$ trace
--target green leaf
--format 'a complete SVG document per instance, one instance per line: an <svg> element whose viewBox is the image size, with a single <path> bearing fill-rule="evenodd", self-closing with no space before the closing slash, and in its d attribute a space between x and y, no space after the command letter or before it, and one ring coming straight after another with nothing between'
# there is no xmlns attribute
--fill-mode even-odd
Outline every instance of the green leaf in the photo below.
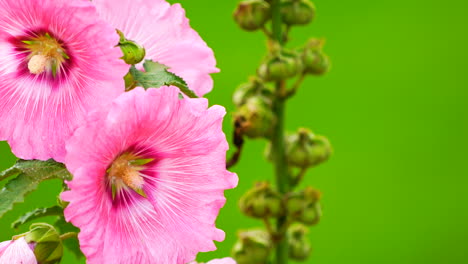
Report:
<svg viewBox="0 0 468 264"><path fill-rule="evenodd" d="M14 166L1 173L0 174L0 180L17 175L13 179L9 180L0 191L0 218L7 212L12 209L14 204L23 202L25 196L37 188L38 185L43 181L53 179L72 180L72 175L67 170L63 164L56 162L52 160L44 161L30 160L32 161L19 160Z"/></svg>
<svg viewBox="0 0 468 264"><path fill-rule="evenodd" d="M140 71L134 65L130 69L130 73L132 77L132 81L127 82L127 90L131 90L136 86L140 86L146 89L151 88L158 88L162 86L175 86L179 88L184 94L191 98L199 98L193 91L189 89L186 82L180 77L168 71L168 67L164 65L150 60L146 60L143 65L145 71ZM128 85L130 84L134 87Z"/></svg>
<svg viewBox="0 0 468 264"><path fill-rule="evenodd" d="M46 208L38 208L21 216L19 219L12 223L11 227L15 229L24 224L30 221L32 221L38 219L42 217L51 216L58 216L62 214L63 214L63 208L59 206L52 206L54 207Z"/></svg>
<svg viewBox="0 0 468 264"><path fill-rule="evenodd" d="M77 259L84 257L83 253L81 252L78 239L75 236L74 238L70 238L63 241L63 243L67 249L73 253ZM65 233L72 232L79 233L80 230L78 228L74 226L70 223L66 222L63 216L60 216L56 222L53 225L59 229L61 233Z"/></svg>

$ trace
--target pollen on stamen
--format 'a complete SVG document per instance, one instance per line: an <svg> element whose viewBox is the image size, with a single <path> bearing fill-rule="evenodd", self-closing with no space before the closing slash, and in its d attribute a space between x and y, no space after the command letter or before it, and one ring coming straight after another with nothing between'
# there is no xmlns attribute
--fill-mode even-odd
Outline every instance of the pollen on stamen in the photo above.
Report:
<svg viewBox="0 0 468 264"><path fill-rule="evenodd" d="M111 183L113 198L114 198L116 192L120 192L120 190L128 188L145 197L147 197L143 191L144 179L139 172L144 169L143 165L147 163L146 160L137 159L139 158L132 154L128 153L124 153L113 161L107 172L108 179Z"/></svg>
<svg viewBox="0 0 468 264"><path fill-rule="evenodd" d="M28 63L28 68L31 74L40 74L42 73L49 67L50 63L50 59L47 57L41 54L36 55L32 56Z"/></svg>

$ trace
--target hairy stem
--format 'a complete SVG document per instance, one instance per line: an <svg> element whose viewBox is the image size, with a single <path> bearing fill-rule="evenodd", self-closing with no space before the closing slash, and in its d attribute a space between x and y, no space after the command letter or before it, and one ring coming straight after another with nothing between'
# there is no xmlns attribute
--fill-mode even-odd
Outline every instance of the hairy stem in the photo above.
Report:
<svg viewBox="0 0 468 264"><path fill-rule="evenodd" d="M285 102L281 95L284 94L285 86L285 81L276 82L276 94L277 94L273 109L276 119L276 126L275 126L272 138L272 145L274 156L274 160L276 184L278 191L283 194L289 192L290 188L287 176L287 167L285 154L284 133L284 122ZM283 42L284 38L282 34L282 22L280 6L280 0L272 0L272 33L274 40L281 45ZM281 238L276 245L276 255L275 264L287 264L288 260L288 242L284 232L280 234ZM284 226L288 223L285 216L279 218L277 222L277 230L284 230Z"/></svg>

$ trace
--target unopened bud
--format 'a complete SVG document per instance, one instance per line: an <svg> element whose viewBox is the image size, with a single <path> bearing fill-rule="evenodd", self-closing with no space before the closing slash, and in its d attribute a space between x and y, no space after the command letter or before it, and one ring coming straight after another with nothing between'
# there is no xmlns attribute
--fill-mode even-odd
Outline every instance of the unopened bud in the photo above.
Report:
<svg viewBox="0 0 468 264"><path fill-rule="evenodd" d="M34 243L34 253L38 262L42 264L49 264L56 263L60 261L63 255L63 245L59 234L56 229L52 226L48 224L42 223L37 223L31 225L29 233L25 237L26 243Z"/></svg>
<svg viewBox="0 0 468 264"><path fill-rule="evenodd" d="M305 25L309 23L314 19L315 15L315 7L313 3L309 0L284 0L281 5L281 10L283 22L288 25Z"/></svg>
<svg viewBox="0 0 468 264"><path fill-rule="evenodd" d="M304 49L302 57L303 60L304 70L307 73L315 75L322 75L328 72L331 64L329 58L323 51L324 40L320 39L311 39L308 43Z"/></svg>
<svg viewBox="0 0 468 264"><path fill-rule="evenodd" d="M290 227L287 232L289 247L289 257L294 260L299 261L305 261L310 255L312 251L312 248L309 241L308 241L306 236L309 231L307 227L301 224L295 224Z"/></svg>
<svg viewBox="0 0 468 264"><path fill-rule="evenodd" d="M270 137L275 120L274 114L271 109L271 105L266 102L264 98L257 96L248 99L245 104L241 106L237 112L234 117L239 122L242 133L251 138Z"/></svg>
<svg viewBox="0 0 468 264"><path fill-rule="evenodd" d="M295 52L289 51L282 51L274 55L270 55L259 67L258 72L259 77L266 81L270 82L274 82L288 79L294 77L302 71L302 63L299 56Z"/></svg>
<svg viewBox="0 0 468 264"><path fill-rule="evenodd" d="M248 31L254 31L259 29L263 27L267 21L271 18L270 5L266 2L262 0L247 0L239 3L237 8L234 13L234 18L241 28Z"/></svg>
<svg viewBox="0 0 468 264"><path fill-rule="evenodd" d="M286 205L287 210L288 214L291 218L296 220L307 225L314 225L318 223L320 219L322 214L320 205L319 201L321 196L320 192L308 186L306 189L300 192L294 193L289 194L287 198Z"/></svg>
<svg viewBox="0 0 468 264"><path fill-rule="evenodd" d="M269 87L264 84L261 80L253 76L248 82L240 85L236 89L233 95L233 101L236 106L239 107L246 103L248 99L255 96L259 96L264 98L266 103L271 105L274 91Z"/></svg>
<svg viewBox="0 0 468 264"><path fill-rule="evenodd" d="M239 206L242 212L251 217L260 218L278 217L284 214L284 212L281 195L272 188L271 187L268 182L258 182L254 188L248 191L241 198L239 202Z"/></svg>
<svg viewBox="0 0 468 264"><path fill-rule="evenodd" d="M140 63L145 58L146 54L146 50L142 46L131 40L126 39L124 35L121 31L117 30L117 32L120 36L120 40L118 45L121 49L123 53L123 57L120 59L123 59L126 63L130 65L134 65Z"/></svg>
<svg viewBox="0 0 468 264"><path fill-rule="evenodd" d="M332 151L331 145L329 141L326 137L322 136L317 136L310 131L311 130L301 128L297 133L287 136L286 141L286 150L287 160L289 165L298 167L303 168L313 167L329 159Z"/></svg>
<svg viewBox="0 0 468 264"><path fill-rule="evenodd" d="M238 234L239 240L235 244L232 251L232 255L237 262L237 264L267 264L269 260L269 256L271 252L272 248L272 243L269 234L265 230L261 229L253 229L249 230L241 231Z"/></svg>

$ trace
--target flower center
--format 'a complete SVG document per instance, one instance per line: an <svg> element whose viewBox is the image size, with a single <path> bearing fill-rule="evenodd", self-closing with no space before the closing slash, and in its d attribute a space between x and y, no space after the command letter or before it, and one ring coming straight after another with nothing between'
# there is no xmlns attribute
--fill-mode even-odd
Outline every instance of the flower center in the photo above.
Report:
<svg viewBox="0 0 468 264"><path fill-rule="evenodd" d="M145 197L146 196L143 190L144 180L140 172L146 168L146 164L150 163L154 159L143 159L131 153L124 153L115 159L107 171L107 177L112 189L112 196L115 200L116 195L122 191L129 188L133 190L139 194Z"/></svg>
<svg viewBox="0 0 468 264"><path fill-rule="evenodd" d="M51 72L54 77L56 76L57 72L61 70L63 65L65 61L71 58L67 55L62 43L47 33L44 33L30 38L21 42L25 45L24 47L30 53L27 57L28 64L28 68L31 74L40 74L46 72L46 71Z"/></svg>

